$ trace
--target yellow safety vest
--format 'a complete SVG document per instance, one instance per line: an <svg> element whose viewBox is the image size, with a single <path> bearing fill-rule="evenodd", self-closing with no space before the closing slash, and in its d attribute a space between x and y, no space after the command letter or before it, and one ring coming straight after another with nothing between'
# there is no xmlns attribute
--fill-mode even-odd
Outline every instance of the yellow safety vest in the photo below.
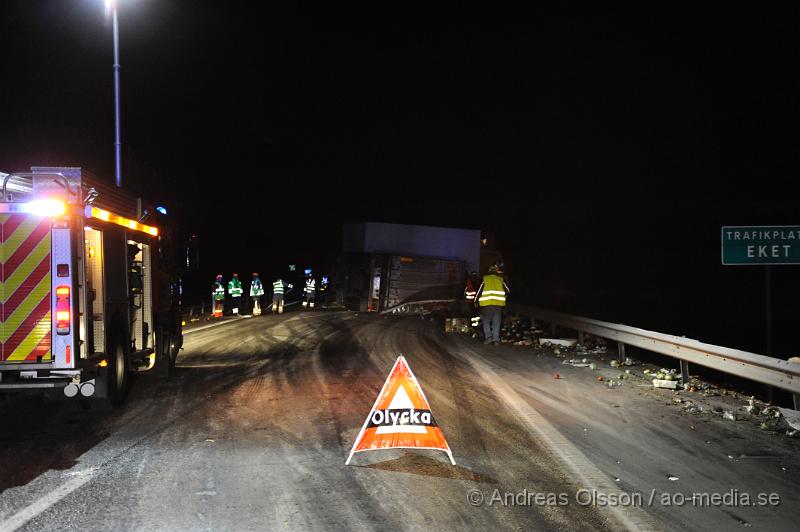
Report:
<svg viewBox="0 0 800 532"><path fill-rule="evenodd" d="M506 295L503 278L497 275L491 274L483 277L483 288L480 293L479 300L479 306L506 306Z"/></svg>

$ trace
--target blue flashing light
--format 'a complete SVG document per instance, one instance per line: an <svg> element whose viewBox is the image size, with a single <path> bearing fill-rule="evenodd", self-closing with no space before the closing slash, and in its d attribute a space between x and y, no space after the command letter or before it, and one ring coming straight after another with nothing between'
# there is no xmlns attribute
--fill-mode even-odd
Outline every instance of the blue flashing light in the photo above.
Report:
<svg viewBox="0 0 800 532"><path fill-rule="evenodd" d="M310 275L312 272L312 270L310 269L305 269L304 271L305 275Z"/></svg>
<svg viewBox="0 0 800 532"><path fill-rule="evenodd" d="M157 206L156 209L158 212L164 215L167 215L167 210L165 207L161 206Z"/></svg>

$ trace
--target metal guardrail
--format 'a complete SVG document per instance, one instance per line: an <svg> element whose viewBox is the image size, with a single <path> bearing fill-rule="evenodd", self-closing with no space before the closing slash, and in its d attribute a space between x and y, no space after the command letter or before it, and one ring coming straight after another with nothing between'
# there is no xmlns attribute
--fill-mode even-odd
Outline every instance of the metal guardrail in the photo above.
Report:
<svg viewBox="0 0 800 532"><path fill-rule="evenodd" d="M583 341L582 334L586 333L617 342L619 346L619 356L623 361L625 356L625 345L634 346L645 350L670 356L680 360L684 381L688 381L688 363L697 364L730 374L786 390L794 394L796 409L800 395L800 365L788 361L739 350L708 344L688 338L660 333L629 326L580 317L520 304L509 304L508 309L528 316L533 319L579 331L579 341Z"/></svg>

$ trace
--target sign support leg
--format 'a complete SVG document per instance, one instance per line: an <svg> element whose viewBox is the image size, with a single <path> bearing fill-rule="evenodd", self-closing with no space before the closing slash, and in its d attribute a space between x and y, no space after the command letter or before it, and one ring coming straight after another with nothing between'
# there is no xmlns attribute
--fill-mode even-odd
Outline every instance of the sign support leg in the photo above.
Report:
<svg viewBox="0 0 800 532"><path fill-rule="evenodd" d="M772 266L768 265L765 268L765 351L765 355L772 358L772 324L771 285L771 272ZM772 386L767 385L766 390L767 399L771 402L774 400L774 391Z"/></svg>
<svg viewBox="0 0 800 532"><path fill-rule="evenodd" d="M772 324L771 291L771 266L767 265L765 268L765 309L766 329L765 327L766 335L766 350L765 355L771 357L772 355Z"/></svg>

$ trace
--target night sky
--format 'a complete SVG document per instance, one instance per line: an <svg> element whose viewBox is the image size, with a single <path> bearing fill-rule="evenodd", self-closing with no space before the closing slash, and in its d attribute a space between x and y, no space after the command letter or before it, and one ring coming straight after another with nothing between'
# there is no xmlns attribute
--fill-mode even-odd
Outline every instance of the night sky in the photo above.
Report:
<svg viewBox="0 0 800 532"><path fill-rule="evenodd" d="M340 7L291 14L247 3L157 0L119 0L121 56L123 179L127 186L163 201L186 228L201 237L203 274L280 270L291 261L321 268L338 249L341 222L369 220L480 228L496 235L518 297L533 303L755 350L763 346L763 267L722 268L719 256L719 226L747 224L800 224L800 201L795 193L798 167L798 7L707 7L667 4L549 11L433 13L426 6L395 5L392 11L347 11ZM100 0L19 0L3 2L0 29L3 34L0 171L24 170L33 165L75 165L113 182L113 94L111 25ZM773 268L777 347L790 355L799 315L800 266Z"/></svg>

